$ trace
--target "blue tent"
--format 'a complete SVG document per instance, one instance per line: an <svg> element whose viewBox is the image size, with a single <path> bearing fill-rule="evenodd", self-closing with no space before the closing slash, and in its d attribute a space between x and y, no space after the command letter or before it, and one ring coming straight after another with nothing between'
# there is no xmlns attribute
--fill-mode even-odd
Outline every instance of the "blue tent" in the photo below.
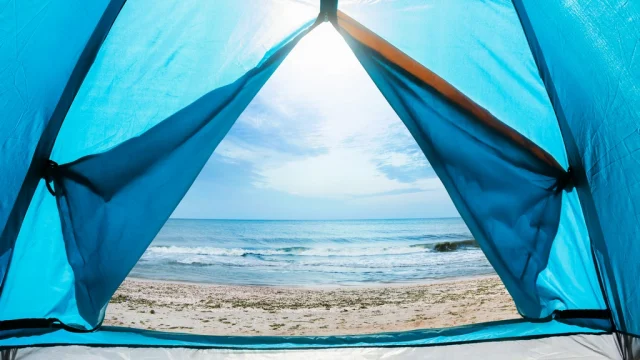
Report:
<svg viewBox="0 0 640 360"><path fill-rule="evenodd" d="M557 359L572 356L639 357L636 339L640 334L639 258L640 210L640 54L640 2L624 0L399 0L361 1L313 0L220 1L142 0L6 0L0 2L0 300L0 345L5 353L24 358L51 358L53 346L82 345L55 350L62 358L109 357L124 349L134 356L241 356L316 357L419 357L434 356L516 358L554 353ZM514 300L523 319L449 329L357 336L317 337L209 337L101 327L108 301L164 224L215 149L242 112L300 39L322 22L330 22L341 35L426 155L461 215Z"/></svg>

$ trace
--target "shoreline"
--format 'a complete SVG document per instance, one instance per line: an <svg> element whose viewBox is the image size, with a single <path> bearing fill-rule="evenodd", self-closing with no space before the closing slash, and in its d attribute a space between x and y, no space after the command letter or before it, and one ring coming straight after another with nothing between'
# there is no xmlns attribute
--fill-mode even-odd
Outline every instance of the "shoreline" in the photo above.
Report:
<svg viewBox="0 0 640 360"><path fill-rule="evenodd" d="M132 281L142 283L158 283L180 285L194 285L208 287L243 287L261 289L259 288L272 289L287 289L314 290L357 289L367 289L390 288L420 286L426 286L436 284L461 282L473 280L480 280L492 278L497 278L497 274L488 274L463 276L435 279L424 279L423 281L403 282L390 282L386 283L378 282L369 284L345 285L341 284L331 285L278 285L246 284L235 284L217 283L201 282L185 280L167 280L144 278L140 277L128 276L124 281Z"/></svg>
<svg viewBox="0 0 640 360"><path fill-rule="evenodd" d="M213 335L325 335L374 333L455 326L483 322L519 318L512 300L498 277L494 275L478 276L430 281L426 283L401 283L348 286L293 287L273 286L225 285L127 278L113 297L107 309L104 324L167 331L174 331Z"/></svg>

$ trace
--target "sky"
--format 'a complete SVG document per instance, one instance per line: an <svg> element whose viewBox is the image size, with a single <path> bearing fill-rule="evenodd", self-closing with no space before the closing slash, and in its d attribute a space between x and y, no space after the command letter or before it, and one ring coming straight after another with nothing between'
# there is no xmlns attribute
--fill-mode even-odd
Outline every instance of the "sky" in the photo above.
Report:
<svg viewBox="0 0 640 360"><path fill-rule="evenodd" d="M316 28L297 45L249 105L220 144L172 216L176 218L247 219L372 219L454 217L459 216L443 186L409 132L383 97L342 38L327 22Z"/></svg>

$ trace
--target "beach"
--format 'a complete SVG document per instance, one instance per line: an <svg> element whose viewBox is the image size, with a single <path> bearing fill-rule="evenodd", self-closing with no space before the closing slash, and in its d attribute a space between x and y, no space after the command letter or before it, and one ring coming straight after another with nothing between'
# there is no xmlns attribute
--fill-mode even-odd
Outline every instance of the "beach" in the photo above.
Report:
<svg viewBox="0 0 640 360"><path fill-rule="evenodd" d="M309 287L259 286L203 284L135 279L129 278L121 286L113 297L107 309L104 325L126 326L146 329L216 335L326 335L374 333L445 327L515 318L519 317L512 300L497 276L480 276L451 280L442 280L424 284L382 284L370 286Z"/></svg>

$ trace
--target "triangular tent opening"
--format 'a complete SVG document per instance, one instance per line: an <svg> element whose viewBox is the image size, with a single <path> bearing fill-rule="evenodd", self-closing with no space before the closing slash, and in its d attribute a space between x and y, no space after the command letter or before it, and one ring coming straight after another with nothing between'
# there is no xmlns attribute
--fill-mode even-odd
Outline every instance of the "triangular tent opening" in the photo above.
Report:
<svg viewBox="0 0 640 360"><path fill-rule="evenodd" d="M519 317L510 297L471 235L420 148L335 29L329 23L318 26L296 46L249 104L212 155L175 211L146 251L107 307L104 325L123 325L147 329L219 335L341 335L456 326ZM198 285L144 282L138 278L202 283ZM440 284L444 279L468 278L462 281ZM492 277L468 279L478 275Z"/></svg>

